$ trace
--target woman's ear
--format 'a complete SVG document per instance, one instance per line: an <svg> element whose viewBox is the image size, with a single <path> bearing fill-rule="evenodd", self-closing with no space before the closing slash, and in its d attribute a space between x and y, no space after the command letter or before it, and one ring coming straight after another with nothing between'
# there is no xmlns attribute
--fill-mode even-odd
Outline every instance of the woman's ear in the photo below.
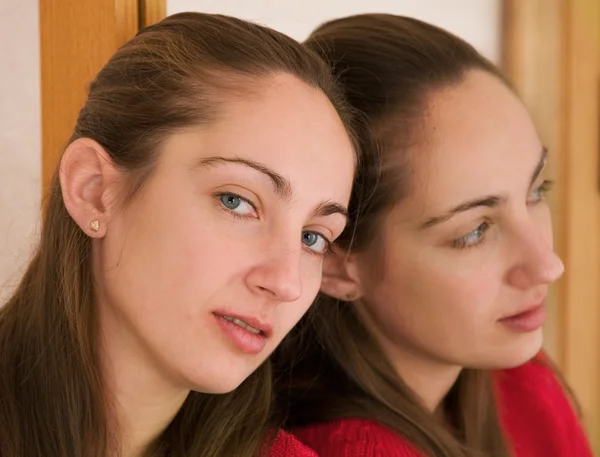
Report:
<svg viewBox="0 0 600 457"><path fill-rule="evenodd" d="M84 233L93 238L100 238L104 237L112 208L115 202L115 195L118 195L117 188L120 174L109 155L99 143L87 138L81 138L72 142L67 148L60 162L59 175L63 198L67 211Z"/></svg>
<svg viewBox="0 0 600 457"><path fill-rule="evenodd" d="M362 297L362 289L361 280L359 272L357 255L353 254L334 245L331 252L326 255L324 260L321 292L334 298L345 301L353 301Z"/></svg>

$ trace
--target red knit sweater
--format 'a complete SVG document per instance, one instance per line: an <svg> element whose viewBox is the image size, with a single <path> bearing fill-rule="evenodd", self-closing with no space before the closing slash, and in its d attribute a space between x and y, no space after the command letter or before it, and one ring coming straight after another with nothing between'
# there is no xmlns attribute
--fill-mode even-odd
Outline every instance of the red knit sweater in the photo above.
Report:
<svg viewBox="0 0 600 457"><path fill-rule="evenodd" d="M497 384L498 405L501 421L515 457L593 457L580 423L561 386L550 369L539 362L533 361L517 368L499 371L494 373ZM346 419L338 421L299 428L293 432L298 438L316 451L320 457L424 457L407 440L373 421L357 419Z"/></svg>
<svg viewBox="0 0 600 457"><path fill-rule="evenodd" d="M316 453L301 443L291 435L280 430L274 440L268 456L271 457L319 457Z"/></svg>

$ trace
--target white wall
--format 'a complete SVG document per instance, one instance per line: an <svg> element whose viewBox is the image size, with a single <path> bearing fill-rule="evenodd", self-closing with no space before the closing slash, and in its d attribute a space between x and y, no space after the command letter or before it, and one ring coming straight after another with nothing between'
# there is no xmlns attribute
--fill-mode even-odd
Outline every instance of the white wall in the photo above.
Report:
<svg viewBox="0 0 600 457"><path fill-rule="evenodd" d="M35 241L34 235L37 230L41 191L41 124L38 0L0 0L0 210L0 303L29 257L31 244Z"/></svg>
<svg viewBox="0 0 600 457"><path fill-rule="evenodd" d="M352 14L379 12L405 15L417 18L445 28L473 44L481 52L496 63L500 61L500 40L501 32L500 25L502 0L167 0L167 10L168 14L186 11L198 11L231 15L267 25L283 32L299 40L304 40L316 26L328 20Z"/></svg>

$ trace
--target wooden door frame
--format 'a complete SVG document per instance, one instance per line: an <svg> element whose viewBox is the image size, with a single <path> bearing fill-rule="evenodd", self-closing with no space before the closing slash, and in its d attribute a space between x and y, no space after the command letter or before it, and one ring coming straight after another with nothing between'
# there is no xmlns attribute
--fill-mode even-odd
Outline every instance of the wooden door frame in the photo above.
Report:
<svg viewBox="0 0 600 457"><path fill-rule="evenodd" d="M140 29L147 26L158 22L164 18L167 14L167 0L139 0L139 5Z"/></svg>
<svg viewBox="0 0 600 457"><path fill-rule="evenodd" d="M73 130L80 109L85 101L87 93L87 84L118 48L137 33L142 26L151 24L163 18L166 14L166 0L96 0L92 1L70 0L39 0L42 133L42 195L46 196L48 186L63 150Z"/></svg>
<svg viewBox="0 0 600 457"><path fill-rule="evenodd" d="M548 171L557 181L556 191L550 198L554 219L555 245L566 266L565 275L553 290L551 301L553 313L547 329L549 353L554 357L582 406L586 428L596 449L600 451L600 193L599 159L600 43L600 5L597 0L504 0L503 61L504 69L532 114L541 136L550 148Z"/></svg>

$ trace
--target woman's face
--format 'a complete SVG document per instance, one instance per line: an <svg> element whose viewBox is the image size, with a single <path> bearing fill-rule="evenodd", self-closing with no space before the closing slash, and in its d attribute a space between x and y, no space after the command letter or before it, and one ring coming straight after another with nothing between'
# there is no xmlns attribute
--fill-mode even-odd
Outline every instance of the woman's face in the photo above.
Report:
<svg viewBox="0 0 600 457"><path fill-rule="evenodd" d="M368 250L355 256L360 299L356 303L361 315L392 360L401 366L403 360L420 360L461 367L493 368L518 365L533 357L541 347L548 286L561 276L564 266L553 251L550 213L543 196L547 186L543 173L547 152L539 138L528 114L518 99L496 77L474 70L458 85L431 94L419 142L410 152L409 194L384 217L378 236Z"/></svg>
<svg viewBox="0 0 600 457"><path fill-rule="evenodd" d="M262 363L307 310L319 289L324 252L346 225L346 213L355 167L354 151L345 128L325 95L291 76L281 75L266 79L253 97L229 100L216 122L175 133L164 142L155 172L134 199L121 211L112 213L103 239L95 241L95 272L99 287L101 325L105 341L120 358L149 366L174 385L203 392L218 393L232 391Z"/></svg>

